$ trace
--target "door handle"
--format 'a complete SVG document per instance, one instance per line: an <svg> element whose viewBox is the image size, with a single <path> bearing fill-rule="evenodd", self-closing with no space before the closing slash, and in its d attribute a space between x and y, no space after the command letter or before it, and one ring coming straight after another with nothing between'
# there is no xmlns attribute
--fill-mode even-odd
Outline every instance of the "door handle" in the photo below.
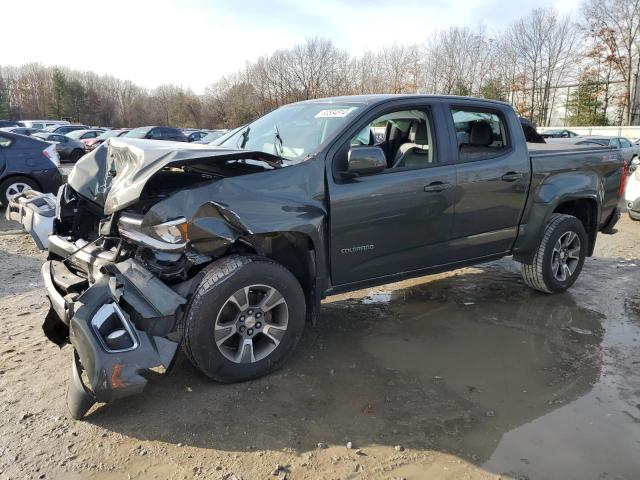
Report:
<svg viewBox="0 0 640 480"><path fill-rule="evenodd" d="M433 182L428 185L424 187L424 191L427 192L440 192L445 190L451 188L451 184L446 182L436 181L438 182Z"/></svg>
<svg viewBox="0 0 640 480"><path fill-rule="evenodd" d="M522 173L512 172L508 172L501 177L502 180L508 182L512 182L520 179L523 178L524 174Z"/></svg>

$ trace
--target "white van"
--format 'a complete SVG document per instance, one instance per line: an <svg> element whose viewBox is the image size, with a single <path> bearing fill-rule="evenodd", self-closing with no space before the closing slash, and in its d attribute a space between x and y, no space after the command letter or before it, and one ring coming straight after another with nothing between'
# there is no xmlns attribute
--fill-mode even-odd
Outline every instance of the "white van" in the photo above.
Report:
<svg viewBox="0 0 640 480"><path fill-rule="evenodd" d="M61 121L55 120L22 120L18 122L25 127L29 128L33 128L40 129L44 130L46 127L56 125L69 125L70 123L69 121L59 120Z"/></svg>

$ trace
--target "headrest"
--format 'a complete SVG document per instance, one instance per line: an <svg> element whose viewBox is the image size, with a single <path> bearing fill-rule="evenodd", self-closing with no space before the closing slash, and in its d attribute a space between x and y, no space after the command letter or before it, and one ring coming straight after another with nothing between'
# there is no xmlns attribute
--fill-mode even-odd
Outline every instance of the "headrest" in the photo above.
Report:
<svg viewBox="0 0 640 480"><path fill-rule="evenodd" d="M409 141L418 145L429 145L429 134L428 129L426 123L422 121L418 121L413 123L411 127L409 137Z"/></svg>
<svg viewBox="0 0 640 480"><path fill-rule="evenodd" d="M489 146L493 141L493 133L490 124L484 121L477 121L472 124L470 133L469 144L476 146Z"/></svg>

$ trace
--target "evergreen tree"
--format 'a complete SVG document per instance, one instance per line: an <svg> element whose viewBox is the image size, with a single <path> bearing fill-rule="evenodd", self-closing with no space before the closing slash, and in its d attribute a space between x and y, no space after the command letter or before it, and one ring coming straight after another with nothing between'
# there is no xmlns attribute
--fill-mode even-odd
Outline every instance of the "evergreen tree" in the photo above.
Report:
<svg viewBox="0 0 640 480"><path fill-rule="evenodd" d="M567 105L568 110L567 113L568 124L571 126L584 126L607 125L607 119L602 107L603 105L600 99L601 89L600 85L592 80L588 79L583 79L570 95Z"/></svg>
<svg viewBox="0 0 640 480"><path fill-rule="evenodd" d="M68 89L66 77L58 68L55 68L52 75L52 98L49 105L48 112L49 117L58 120L65 116L65 100L67 93L67 89Z"/></svg>
<svg viewBox="0 0 640 480"><path fill-rule="evenodd" d="M503 101L507 100L504 94L504 90L502 86L500 81L495 79L489 78L480 88L480 96L483 98Z"/></svg>

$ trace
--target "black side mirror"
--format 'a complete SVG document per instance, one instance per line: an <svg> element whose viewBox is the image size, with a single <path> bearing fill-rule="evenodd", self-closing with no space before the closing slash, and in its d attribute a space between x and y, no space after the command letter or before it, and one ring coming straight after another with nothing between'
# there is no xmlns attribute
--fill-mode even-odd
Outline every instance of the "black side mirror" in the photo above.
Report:
<svg viewBox="0 0 640 480"><path fill-rule="evenodd" d="M387 167L387 162L386 157L382 149L378 147L363 146L361 147L353 147L348 151L347 173L354 176L361 175L368 175L383 172Z"/></svg>

